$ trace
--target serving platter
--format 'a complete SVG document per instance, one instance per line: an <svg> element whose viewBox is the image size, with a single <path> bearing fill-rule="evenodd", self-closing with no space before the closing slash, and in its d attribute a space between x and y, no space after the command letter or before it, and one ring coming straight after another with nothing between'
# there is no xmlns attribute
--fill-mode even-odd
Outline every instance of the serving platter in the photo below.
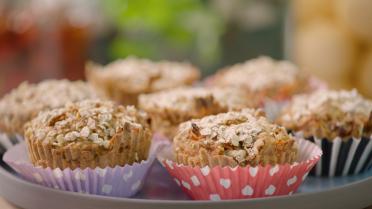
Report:
<svg viewBox="0 0 372 209"><path fill-rule="evenodd" d="M141 192L134 197L130 198L117 198L62 191L44 187L25 181L14 173L14 172L2 162L0 164L0 195L15 205L27 209L53 208L58 209L75 208L84 209L109 208L134 209L138 208L145 209L176 208L180 209L199 208L212 208L216 209L223 208L236 209L248 208L252 209L271 208L336 208L341 209L364 208L372 205L372 169L360 175L332 178L326 178L308 177L300 188L298 192L290 196L285 196L239 200L211 201L197 201L191 200L185 195L159 163L155 163L149 175Z"/></svg>

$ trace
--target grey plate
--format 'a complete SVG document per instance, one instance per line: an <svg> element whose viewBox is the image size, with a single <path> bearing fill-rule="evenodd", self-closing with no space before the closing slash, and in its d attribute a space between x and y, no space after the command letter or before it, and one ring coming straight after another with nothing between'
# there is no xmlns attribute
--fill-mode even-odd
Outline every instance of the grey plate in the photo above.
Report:
<svg viewBox="0 0 372 209"><path fill-rule="evenodd" d="M261 198L245 200L234 200L213 202L209 201L192 201L181 191L168 175L164 169L157 163L152 170L142 192L133 198L116 198L83 194L63 191L47 188L27 182L20 178L10 171L4 165L0 166L0 195L19 207L33 209L47 208L62 209L70 208L89 209L98 209L107 208L114 209L119 208L124 209L128 208L132 209L139 208L143 209L172 208L182 209L195 208L209 208L220 209L248 208L252 209L269 208L303 209L310 208L334 208L343 209L362 208L372 205L372 170L360 175L348 177L330 178L322 178L308 177L297 193L291 196L286 196L266 198Z"/></svg>

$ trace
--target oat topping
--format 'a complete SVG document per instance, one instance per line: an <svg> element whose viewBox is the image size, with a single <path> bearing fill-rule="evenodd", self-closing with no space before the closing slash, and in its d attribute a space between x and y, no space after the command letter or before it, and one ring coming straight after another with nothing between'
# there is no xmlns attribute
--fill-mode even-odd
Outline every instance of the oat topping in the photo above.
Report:
<svg viewBox="0 0 372 209"><path fill-rule="evenodd" d="M241 109L250 106L249 102L244 92L238 89L232 88L213 88L209 89L205 88L194 88L190 87L188 88L179 88L140 96L140 106L147 110L154 110L163 111L164 109L169 110L173 110L181 112L190 113L190 115L193 111L197 111L201 108L206 108L215 104L214 106L219 106L220 109L229 110L237 109Z"/></svg>
<svg viewBox="0 0 372 209"><path fill-rule="evenodd" d="M282 141L292 141L293 145L293 139L289 136L284 128L267 121L262 111L250 109L244 109L239 112L228 112L189 121L180 125L179 134L175 138L176 152L185 152L185 140L192 144L197 143L201 143L205 147L223 147L223 155L229 156L233 158L241 165L245 165L256 158L263 146L269 147L272 144ZM205 148L208 150L213 148Z"/></svg>
<svg viewBox="0 0 372 209"><path fill-rule="evenodd" d="M305 115L309 115L315 113L321 109L325 108L329 110L336 109L340 110L345 113L354 114L362 114L368 118L372 110L372 101L368 100L364 98L355 90L349 91L342 90L340 91L324 90L318 91L310 95L302 95L296 96L293 100L291 107L291 113L286 114L283 119L296 120Z"/></svg>
<svg viewBox="0 0 372 209"><path fill-rule="evenodd" d="M109 146L110 140L114 135L122 130L126 130L130 128L141 129L148 129L150 124L146 113L137 110L132 106L125 107L116 105L112 102L108 101L90 100L86 100L78 103L71 103L62 108L52 110L41 113L34 119L26 125L26 135L37 140L42 140L47 143L50 143L56 146L62 146L71 142L92 142L106 148Z"/></svg>
<svg viewBox="0 0 372 209"><path fill-rule="evenodd" d="M272 86L290 84L296 82L300 75L298 68L293 64L287 61L276 61L271 58L263 56L255 59L249 60L244 63L238 64L227 68L228 71L223 72L223 74L218 81L222 84L233 85L243 85L249 87L252 91L261 90Z"/></svg>
<svg viewBox="0 0 372 209"><path fill-rule="evenodd" d="M164 61L154 62L146 59L142 59L131 57L119 60L118 60L103 67L92 65L90 66L101 79L110 80L114 82L121 82L116 84L118 88L125 90L126 92L137 93L143 93L157 91L174 87L191 84L199 78L199 72L195 67L188 63Z"/></svg>
<svg viewBox="0 0 372 209"><path fill-rule="evenodd" d="M179 89L168 90L146 95L141 95L139 100L140 102L140 106L145 109L156 109L159 111L166 109L170 109L177 110L181 112L189 112L196 111L200 108L205 107L212 106L216 101L211 92L205 89L199 88L177 88Z"/></svg>
<svg viewBox="0 0 372 209"><path fill-rule="evenodd" d="M258 136L258 134L264 131L269 131L277 126L271 124L263 117L259 117L259 115L263 116L265 114L261 111L250 109L244 109L240 112L232 112L224 113L216 115L208 116L198 120L192 120L181 125L180 130L189 129L193 132L198 131L203 138L208 139L214 141L218 143L230 143L234 146L239 146L240 141L244 144L252 144L254 138Z"/></svg>
<svg viewBox="0 0 372 209"><path fill-rule="evenodd" d="M293 100L289 106L283 110L281 117L280 117L278 122L295 131L303 129L306 132L313 132L308 134L312 134L316 133L319 137L330 137L332 138L340 134L346 137L351 136L359 137L363 131L370 131L362 129L372 125L371 110L372 112L372 101L363 98L356 90L348 91L343 90L339 91L325 90L320 90L309 95L301 95L295 96Z"/></svg>
<svg viewBox="0 0 372 209"><path fill-rule="evenodd" d="M66 80L47 80L37 84L30 84L25 82L8 94L4 96L0 102L0 127L2 126L10 132L22 132L22 128L25 123L38 114L39 111L62 107L68 102L75 102L87 99L94 99L98 97L91 86L81 81L76 81L74 82Z"/></svg>

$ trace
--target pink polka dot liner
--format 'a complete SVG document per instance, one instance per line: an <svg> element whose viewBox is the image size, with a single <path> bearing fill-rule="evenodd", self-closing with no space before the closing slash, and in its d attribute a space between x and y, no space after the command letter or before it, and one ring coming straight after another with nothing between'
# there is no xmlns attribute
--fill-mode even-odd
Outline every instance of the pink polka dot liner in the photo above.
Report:
<svg viewBox="0 0 372 209"><path fill-rule="evenodd" d="M309 172L319 160L322 154L321 149L314 144L303 139L298 139L299 153L298 161L292 164L259 166L255 167L250 166L233 168L217 166L212 168L208 167L195 167L178 164L170 159L171 147L167 147L158 155L158 159L171 175L176 183L192 198L196 200L216 200L239 199L266 197L284 195L290 195L295 192L307 176Z"/></svg>
<svg viewBox="0 0 372 209"><path fill-rule="evenodd" d="M119 197L129 197L134 195L142 188L144 180L152 165L155 159L155 153L165 142L153 140L150 153L148 160L130 165L102 168L97 168L93 169L89 168L83 169L66 169L62 170L58 168L56 169L37 167L33 166L28 157L25 143L21 143L10 148L4 155L3 160L19 174L24 179L37 184L48 187L67 191L99 195Z"/></svg>

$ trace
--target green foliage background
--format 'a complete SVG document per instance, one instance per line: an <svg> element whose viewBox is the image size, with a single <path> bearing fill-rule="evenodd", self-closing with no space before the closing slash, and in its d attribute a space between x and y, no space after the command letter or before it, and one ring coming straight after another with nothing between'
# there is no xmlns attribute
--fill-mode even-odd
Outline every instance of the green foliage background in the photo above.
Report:
<svg viewBox="0 0 372 209"><path fill-rule="evenodd" d="M220 42L220 38L224 31L224 23L222 18L210 7L206 1L194 0L111 0L109 1L104 1L104 8L106 13L117 28L117 32L109 48L109 53L112 58L118 58L133 55L141 57L149 57L153 59L172 59L176 60L189 59L206 66L216 62L219 59L221 50Z"/></svg>

